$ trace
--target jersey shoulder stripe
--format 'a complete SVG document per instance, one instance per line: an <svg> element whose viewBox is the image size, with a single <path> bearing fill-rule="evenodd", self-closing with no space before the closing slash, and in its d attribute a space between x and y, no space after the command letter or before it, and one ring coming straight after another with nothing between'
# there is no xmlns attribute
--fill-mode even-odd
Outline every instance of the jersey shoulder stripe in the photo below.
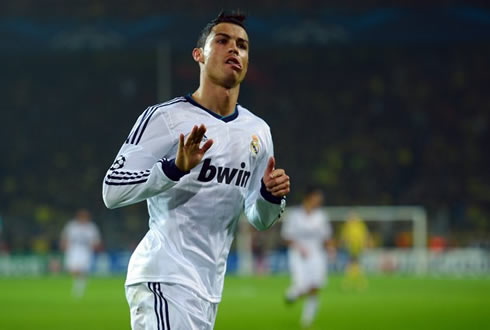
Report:
<svg viewBox="0 0 490 330"><path fill-rule="evenodd" d="M145 110L138 123L135 130L132 131L125 142L125 143L134 144L136 137L140 134L138 134L141 128L142 124L146 119L147 118L149 113L153 110L155 106L150 106Z"/></svg>
<svg viewBox="0 0 490 330"><path fill-rule="evenodd" d="M183 97L178 97L169 101L149 107L145 110L139 122L136 127L136 129L132 131L124 143L129 144L137 145L140 141L147 126L151 118L156 111L157 110L163 107L169 106L177 103L184 102L188 101Z"/></svg>

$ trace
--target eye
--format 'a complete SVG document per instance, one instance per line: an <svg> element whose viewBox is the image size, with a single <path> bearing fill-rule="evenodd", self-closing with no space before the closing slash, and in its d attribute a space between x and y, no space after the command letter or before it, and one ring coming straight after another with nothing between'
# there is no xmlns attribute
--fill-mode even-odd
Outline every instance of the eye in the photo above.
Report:
<svg viewBox="0 0 490 330"><path fill-rule="evenodd" d="M224 44L226 44L227 40L228 39L222 38L221 39L217 39L217 43Z"/></svg>
<svg viewBox="0 0 490 330"><path fill-rule="evenodd" d="M238 48L245 50L249 49L248 48L248 45L244 42L238 42L238 45L237 43Z"/></svg>

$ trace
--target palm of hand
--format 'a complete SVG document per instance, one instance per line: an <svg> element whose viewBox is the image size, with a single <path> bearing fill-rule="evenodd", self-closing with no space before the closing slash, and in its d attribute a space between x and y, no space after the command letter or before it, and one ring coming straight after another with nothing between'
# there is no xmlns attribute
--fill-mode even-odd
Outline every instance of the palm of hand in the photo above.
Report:
<svg viewBox="0 0 490 330"><path fill-rule="evenodd" d="M194 126L190 133L184 142L184 135L180 133L179 141L179 145L177 154L175 162L177 167L182 171L189 171L196 166L197 166L213 143L213 140L207 140L201 148L200 146L203 138L206 131L206 127L202 124L199 126Z"/></svg>

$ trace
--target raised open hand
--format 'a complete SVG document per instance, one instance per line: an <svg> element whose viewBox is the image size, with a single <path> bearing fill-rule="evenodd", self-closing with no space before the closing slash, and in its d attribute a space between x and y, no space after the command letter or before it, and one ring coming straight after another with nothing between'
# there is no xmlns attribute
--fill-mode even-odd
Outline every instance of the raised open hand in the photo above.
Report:
<svg viewBox="0 0 490 330"><path fill-rule="evenodd" d="M179 139L179 143L178 150L175 162L176 166L182 171L186 172L197 166L202 159L207 150L211 147L213 143L212 139L207 140L202 147L200 146L205 133L207 129L203 123L199 127L196 125L193 127L190 133L184 141L184 134L180 134Z"/></svg>

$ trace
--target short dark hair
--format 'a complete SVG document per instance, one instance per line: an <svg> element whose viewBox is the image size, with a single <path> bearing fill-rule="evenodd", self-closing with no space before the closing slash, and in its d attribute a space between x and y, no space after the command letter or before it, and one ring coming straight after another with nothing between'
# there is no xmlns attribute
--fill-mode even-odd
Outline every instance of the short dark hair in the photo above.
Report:
<svg viewBox="0 0 490 330"><path fill-rule="evenodd" d="M304 190L304 196L307 197L315 193L319 193L323 194L324 193L322 187L318 186L320 185L312 184L307 184Z"/></svg>
<svg viewBox="0 0 490 330"><path fill-rule="evenodd" d="M197 41L196 48L203 48L205 44L207 38L212 31L213 27L221 23L230 23L235 24L241 27L246 30L244 22L246 19L246 15L238 10L229 12L221 11L219 15L205 26L202 30Z"/></svg>

